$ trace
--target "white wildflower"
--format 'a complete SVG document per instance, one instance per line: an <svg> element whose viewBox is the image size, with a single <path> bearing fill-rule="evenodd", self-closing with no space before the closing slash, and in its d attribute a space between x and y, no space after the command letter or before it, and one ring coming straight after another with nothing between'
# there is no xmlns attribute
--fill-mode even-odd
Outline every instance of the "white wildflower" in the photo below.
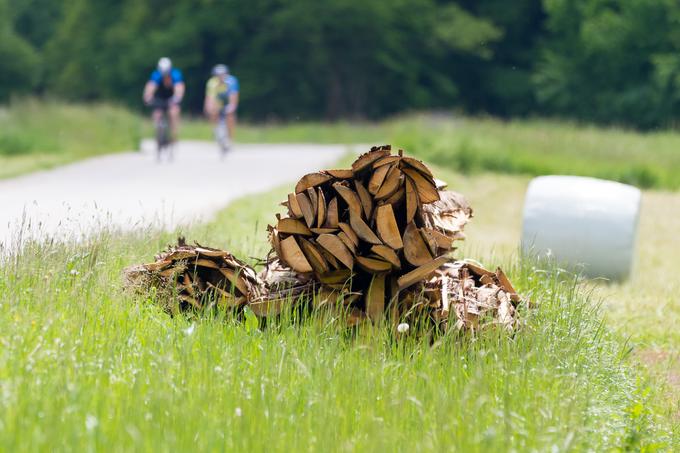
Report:
<svg viewBox="0 0 680 453"><path fill-rule="evenodd" d="M404 333L408 332L410 327L408 323L400 323L397 327L397 331L400 333Z"/></svg>
<svg viewBox="0 0 680 453"><path fill-rule="evenodd" d="M91 431L95 429L99 424L99 423L98 419L94 416L89 414L86 416L85 425L87 431Z"/></svg>

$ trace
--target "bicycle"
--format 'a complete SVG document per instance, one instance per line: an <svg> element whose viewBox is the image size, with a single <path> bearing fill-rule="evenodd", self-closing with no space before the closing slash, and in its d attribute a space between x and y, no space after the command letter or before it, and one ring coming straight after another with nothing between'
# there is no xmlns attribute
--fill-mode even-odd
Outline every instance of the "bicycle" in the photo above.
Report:
<svg viewBox="0 0 680 453"><path fill-rule="evenodd" d="M225 94L220 94L219 97L225 105L220 109L217 123L214 130L215 137L220 149L220 156L222 159L231 148L231 135L227 123L227 114L226 110L228 105L228 99Z"/></svg>
<svg viewBox="0 0 680 453"><path fill-rule="evenodd" d="M154 110L161 110L161 115L155 126L155 134L157 146L157 161L161 161L163 153L167 152L169 161L173 159L173 153L172 140L170 128L169 115L168 111L170 106L170 99L155 99L148 105Z"/></svg>

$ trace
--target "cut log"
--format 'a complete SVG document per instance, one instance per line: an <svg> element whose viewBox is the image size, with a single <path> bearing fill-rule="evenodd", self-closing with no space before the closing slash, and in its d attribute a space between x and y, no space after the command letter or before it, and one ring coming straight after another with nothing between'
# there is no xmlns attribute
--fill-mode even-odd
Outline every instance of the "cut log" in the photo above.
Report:
<svg viewBox="0 0 680 453"><path fill-rule="evenodd" d="M300 247L301 247L304 254L312 268L317 274L321 274L330 271L329 266L322 254L313 243L303 238L299 238Z"/></svg>
<svg viewBox="0 0 680 453"><path fill-rule="evenodd" d="M449 251L453 248L454 238L448 236L444 234L437 230L429 228L424 228L420 230L431 237L436 243L438 248Z"/></svg>
<svg viewBox="0 0 680 453"><path fill-rule="evenodd" d="M337 234L338 238L342 240L342 241L348 249L353 255L356 254L356 249L357 245L350 239L344 231L342 231Z"/></svg>
<svg viewBox="0 0 680 453"><path fill-rule="evenodd" d="M386 244L396 250L403 248L403 243L393 210L392 205L387 204L378 207L376 210L376 216L375 220L379 238Z"/></svg>
<svg viewBox="0 0 680 453"><path fill-rule="evenodd" d="M328 204L325 224L322 226L329 228L337 228L338 226L339 220L338 201L337 197L333 197Z"/></svg>
<svg viewBox="0 0 680 453"><path fill-rule="evenodd" d="M166 268L171 265L172 261L168 260L162 260L164 261L160 261L153 263L144 264L144 267L149 271L160 271Z"/></svg>
<svg viewBox="0 0 680 453"><path fill-rule="evenodd" d="M310 228L310 231L316 235L337 233L338 229L339 228Z"/></svg>
<svg viewBox="0 0 680 453"><path fill-rule="evenodd" d="M418 209L419 203L418 197L415 185L409 178L405 178L405 187L406 209L406 223L408 224L414 221L416 214Z"/></svg>
<svg viewBox="0 0 680 453"><path fill-rule="evenodd" d="M310 201L310 204L312 209L314 220L316 220L317 213L318 199L318 195L316 189L310 188L306 190L307 195Z"/></svg>
<svg viewBox="0 0 680 453"><path fill-rule="evenodd" d="M351 278L353 274L349 269L339 269L341 270L330 271L326 273L319 275L319 281L324 284L344 284Z"/></svg>
<svg viewBox="0 0 680 453"><path fill-rule="evenodd" d="M389 156L378 159L373 165L373 169L376 170L380 167L383 166L391 164L398 163L401 159L401 157L397 155L398 156Z"/></svg>
<svg viewBox="0 0 680 453"><path fill-rule="evenodd" d="M220 258L228 256L229 254L227 251L219 250L198 246L197 245L194 249L197 254L203 256L213 258ZM178 256L173 259L185 259ZM184 257L187 258L191 255Z"/></svg>
<svg viewBox="0 0 680 453"><path fill-rule="evenodd" d="M324 173L326 173L332 176L333 178L338 179L343 179L341 180L349 179L353 178L354 174L352 170L350 169L332 169L328 170L324 170Z"/></svg>
<svg viewBox="0 0 680 453"><path fill-rule="evenodd" d="M401 205L405 200L405 187L402 185L394 194L384 200L383 203L392 205L393 207L397 207Z"/></svg>
<svg viewBox="0 0 680 453"><path fill-rule="evenodd" d="M352 229L356 234L359 238L368 243L377 245L382 243L380 240L370 228L357 213L350 212L350 224Z"/></svg>
<svg viewBox="0 0 680 453"><path fill-rule="evenodd" d="M261 317L275 316L281 313L284 307L289 304L288 300L281 298L275 298L271 299L265 299L254 301L248 304L248 306L253 312L256 316Z"/></svg>
<svg viewBox="0 0 680 453"><path fill-rule="evenodd" d="M300 193L296 195L296 198L303 214L303 216L308 227L313 227L316 218L315 211L312 207L311 201L308 196L304 193Z"/></svg>
<svg viewBox="0 0 680 453"><path fill-rule="evenodd" d="M369 181L368 186L368 191L373 195L377 194L384 181L387 174L392 167L393 166L388 165L384 165L377 168L373 173Z"/></svg>
<svg viewBox="0 0 680 453"><path fill-rule="evenodd" d="M323 191L319 188L317 194L318 195L317 212L317 223L318 227L323 227L326 221L326 213L327 209L326 200Z"/></svg>
<svg viewBox="0 0 680 453"><path fill-rule="evenodd" d="M402 172L395 166L391 167L386 176L384 181L379 190L375 195L375 200L382 200L387 198L394 194L399 188L402 182Z"/></svg>
<svg viewBox="0 0 680 453"><path fill-rule="evenodd" d="M318 237L316 244L320 246L316 248L320 251L329 266L329 272L336 270L344 269L346 267L339 261L338 261L336 257L318 243Z"/></svg>
<svg viewBox="0 0 680 453"><path fill-rule="evenodd" d="M214 269L219 269L219 265L212 260L208 259L204 259L200 258L202 259L197 259L192 263L196 266L204 267Z"/></svg>
<svg viewBox="0 0 680 453"><path fill-rule="evenodd" d="M244 296L249 296L249 291L248 287L242 276L238 274L238 272L230 269L223 268L219 269L221 274L225 276L234 287Z"/></svg>
<svg viewBox="0 0 680 453"><path fill-rule="evenodd" d="M371 321L376 322L382 319L385 306L385 275L383 274L374 276L365 297L366 313Z"/></svg>
<svg viewBox="0 0 680 453"><path fill-rule="evenodd" d="M317 237L317 242L349 269L353 269L354 263L354 258L351 252L337 235L325 234Z"/></svg>
<svg viewBox="0 0 680 453"><path fill-rule="evenodd" d="M401 261L396 253L392 248L385 245L375 245L371 247L371 251L385 260L391 263L394 269L401 270Z"/></svg>
<svg viewBox="0 0 680 453"><path fill-rule="evenodd" d="M288 200L289 216L296 219L299 219L303 217L303 213L297 199L296 194L292 193L288 195Z"/></svg>
<svg viewBox="0 0 680 453"><path fill-rule="evenodd" d="M290 236L280 242L281 254L281 259L291 268L300 273L307 273L313 270L309 262L302 251L294 236Z"/></svg>
<svg viewBox="0 0 680 453"><path fill-rule="evenodd" d="M355 248L359 246L359 238L349 224L342 222L341 221L338 225L339 227L352 242L353 243Z"/></svg>
<svg viewBox="0 0 680 453"><path fill-rule="evenodd" d="M401 162L418 171L422 174L427 178L434 181L434 176L430 170L423 162L411 157L402 157Z"/></svg>
<svg viewBox="0 0 680 453"><path fill-rule="evenodd" d="M312 236L312 233L308 227L301 221L296 219L288 218L283 218L278 221L277 225L277 229L279 233L291 234L307 236Z"/></svg>
<svg viewBox="0 0 680 453"><path fill-rule="evenodd" d="M399 290L403 290L425 279L443 264L447 262L449 258L446 256L441 256L401 276L398 280Z"/></svg>
<svg viewBox="0 0 680 453"><path fill-rule="evenodd" d="M350 213L354 213L360 216L362 212L363 208L360 200L358 195L351 189L346 186L339 183L334 183L333 187L348 206Z"/></svg>
<svg viewBox="0 0 680 453"><path fill-rule="evenodd" d="M304 176L300 179L295 188L295 193L300 193L304 192L309 189L330 181L333 177L331 175L317 172L311 173Z"/></svg>
<svg viewBox="0 0 680 453"><path fill-rule="evenodd" d="M374 274L386 272L390 271L392 267L391 263L378 258L365 257L361 256L356 256L356 262L361 268L367 272Z"/></svg>
<svg viewBox="0 0 680 453"><path fill-rule="evenodd" d="M376 148L360 156L352 165L352 170L355 175L365 169L370 168L373 163L379 159L390 155L390 149L386 148Z"/></svg>
<svg viewBox="0 0 680 453"><path fill-rule="evenodd" d="M414 169L405 167L403 168L403 172L407 177L411 179L415 186L420 202L424 204L432 203L440 199L438 191L434 182L429 180L418 171Z"/></svg>
<svg viewBox="0 0 680 453"><path fill-rule="evenodd" d="M437 244L435 240L428 232L421 228L419 231L423 240L428 247L428 249L432 255L434 257L438 255L437 252L438 249Z"/></svg>
<svg viewBox="0 0 680 453"><path fill-rule="evenodd" d="M363 208L364 216L367 219L371 219L373 211L373 200L370 194L359 180L354 180L356 190Z"/></svg>
<svg viewBox="0 0 680 453"><path fill-rule="evenodd" d="M404 255L407 261L414 266L421 266L429 262L433 259L428 247L421 235L419 230L413 222L407 225L405 230L403 239L404 249Z"/></svg>

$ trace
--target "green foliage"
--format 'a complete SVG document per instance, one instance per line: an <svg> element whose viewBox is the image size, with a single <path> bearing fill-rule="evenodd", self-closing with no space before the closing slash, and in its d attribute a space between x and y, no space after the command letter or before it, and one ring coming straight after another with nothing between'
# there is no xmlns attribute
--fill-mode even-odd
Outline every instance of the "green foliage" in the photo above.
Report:
<svg viewBox="0 0 680 453"><path fill-rule="evenodd" d="M44 81L51 91L72 99L122 98L131 105L139 105L140 90L159 56L169 55L184 72L188 82L187 105L195 110L201 105L204 83L213 64L226 61L242 81L243 113L254 118L367 116L377 116L410 108L447 107L457 101L459 93L447 61L464 56L486 58L490 56L486 43L499 39L500 31L486 19L476 17L454 4L441 5L433 0L409 0L366 2L351 0L314 1L304 0L283 4L274 0L247 2L236 0L195 2L187 1L168 2L127 0L123 2L72 0L64 4L61 19L44 51L45 60L49 67L58 67L60 71Z"/></svg>
<svg viewBox="0 0 680 453"><path fill-rule="evenodd" d="M196 113L202 106L203 87L211 67L218 62L227 62L242 82L242 116L253 119L375 118L409 110L456 109L505 116L545 114L646 128L674 125L680 113L680 35L676 32L680 16L680 6L675 0L568 0L455 0L443 2L432 0L343 0L282 2L278 0L174 0L68 0L60 3L47 0L0 0L0 12L9 5L10 14L0 14L0 56L5 63L0 70L0 102L10 94L35 89L77 100L114 99L140 109L140 90L159 56L169 55L184 72L188 86L186 107Z"/></svg>
<svg viewBox="0 0 680 453"><path fill-rule="evenodd" d="M680 114L680 37L677 33L677 25L680 18L680 5L674 0L649 1L645 0L612 1L604 0L549 0L544 3L548 19L546 23L549 34L543 46L542 57L534 77L538 99L550 112L573 116L592 121L635 125L639 127L649 128L667 123Z"/></svg>
<svg viewBox="0 0 680 453"><path fill-rule="evenodd" d="M38 57L31 45L14 32L8 7L7 0L0 0L0 63L0 102L6 102L11 94L26 92L34 87L38 79L37 74L39 67Z"/></svg>

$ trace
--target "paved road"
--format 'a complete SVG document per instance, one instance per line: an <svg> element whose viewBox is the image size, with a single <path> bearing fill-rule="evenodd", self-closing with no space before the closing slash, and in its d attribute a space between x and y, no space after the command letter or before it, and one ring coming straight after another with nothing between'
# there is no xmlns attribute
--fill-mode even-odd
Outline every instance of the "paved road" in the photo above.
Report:
<svg viewBox="0 0 680 453"><path fill-rule="evenodd" d="M211 215L234 199L244 195L267 190L287 182L294 182L303 174L333 165L349 149L339 145L238 145L221 161L215 146L207 142L182 142L177 145L173 162L156 163L152 143L146 141L142 151L110 155L94 158L58 168L0 182L0 248L12 249L28 237L43 239L51 237L81 237L103 227L112 227L126 230L151 226L172 229L178 225L209 219Z"/></svg>

